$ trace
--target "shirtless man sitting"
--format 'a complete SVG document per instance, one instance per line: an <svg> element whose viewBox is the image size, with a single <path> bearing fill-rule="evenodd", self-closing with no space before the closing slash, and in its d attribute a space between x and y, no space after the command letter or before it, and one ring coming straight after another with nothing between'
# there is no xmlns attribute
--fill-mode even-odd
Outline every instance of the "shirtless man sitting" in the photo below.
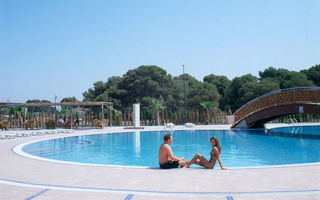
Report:
<svg viewBox="0 0 320 200"><path fill-rule="evenodd" d="M184 157L178 158L173 155L171 147L169 146L172 142L172 135L170 134L165 134L164 137L164 141L162 145L160 146L159 151L159 162L160 168L165 169L176 168L180 166L185 168L186 162L184 161Z"/></svg>

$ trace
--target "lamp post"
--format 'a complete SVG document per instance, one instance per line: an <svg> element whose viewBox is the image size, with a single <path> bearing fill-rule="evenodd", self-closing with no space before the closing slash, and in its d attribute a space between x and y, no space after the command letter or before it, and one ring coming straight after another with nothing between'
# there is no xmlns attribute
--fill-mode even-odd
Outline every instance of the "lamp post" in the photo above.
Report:
<svg viewBox="0 0 320 200"><path fill-rule="evenodd" d="M184 85L184 108L185 114L184 123L186 123L187 119L186 104L186 85L185 74L184 65L182 65L183 69L183 73Z"/></svg>
<svg viewBox="0 0 320 200"><path fill-rule="evenodd" d="M58 119L57 112L57 106L55 103L55 118L54 121L56 125L57 123L57 117ZM55 99L54 101L56 104L57 100L57 95L55 95L54 97Z"/></svg>

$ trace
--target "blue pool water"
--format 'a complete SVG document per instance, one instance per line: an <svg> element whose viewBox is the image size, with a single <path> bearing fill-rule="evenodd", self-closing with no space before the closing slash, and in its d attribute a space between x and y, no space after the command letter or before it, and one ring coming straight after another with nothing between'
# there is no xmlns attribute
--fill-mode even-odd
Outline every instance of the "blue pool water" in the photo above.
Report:
<svg viewBox="0 0 320 200"><path fill-rule="evenodd" d="M280 128L269 130L223 130L201 131L177 131L171 132L173 136L173 142L171 146L176 157L180 157L184 156L186 160L190 160L197 151L209 159L209 153L212 149L208 138L215 136L219 139L222 149L221 158L224 166L229 167L263 166L270 165L296 164L305 163L320 162L320 126L307 126L303 127L296 127ZM158 149L163 141L163 135L168 132L129 132L127 133L103 134L69 137L36 142L24 146L22 150L30 154L41 157L58 160L84 163L114 165L158 167ZM220 167L218 163L216 167Z"/></svg>

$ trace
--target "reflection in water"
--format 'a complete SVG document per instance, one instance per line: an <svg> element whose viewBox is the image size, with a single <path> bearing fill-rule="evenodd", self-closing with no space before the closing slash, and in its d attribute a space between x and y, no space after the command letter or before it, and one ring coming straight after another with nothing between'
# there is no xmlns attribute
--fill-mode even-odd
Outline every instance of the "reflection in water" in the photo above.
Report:
<svg viewBox="0 0 320 200"><path fill-rule="evenodd" d="M288 127L271 129L266 132L267 135L271 136L286 137L292 138L311 139L320 140L320 128L319 128L316 126L303 127L301 126L291 126L293 127Z"/></svg>
<svg viewBox="0 0 320 200"><path fill-rule="evenodd" d="M137 157L140 157L140 149L141 151L140 144L140 131L136 131L135 134L135 152Z"/></svg>
<svg viewBox="0 0 320 200"><path fill-rule="evenodd" d="M66 153L80 148L84 148L90 145L94 145L94 142L90 140L85 140L76 136L77 137L67 138L60 138L53 140L46 140L40 143L40 145L36 147L28 149L28 153L45 157L50 156L57 155L62 153Z"/></svg>

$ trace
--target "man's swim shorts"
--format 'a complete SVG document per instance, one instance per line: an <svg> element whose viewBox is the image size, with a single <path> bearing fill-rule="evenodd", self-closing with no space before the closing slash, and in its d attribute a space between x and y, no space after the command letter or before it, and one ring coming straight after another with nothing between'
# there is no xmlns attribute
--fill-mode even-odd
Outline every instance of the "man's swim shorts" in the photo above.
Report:
<svg viewBox="0 0 320 200"><path fill-rule="evenodd" d="M177 168L179 167L179 161L175 161L169 160L171 161L166 162L168 163L162 164L159 163L160 167L160 168L164 169Z"/></svg>

